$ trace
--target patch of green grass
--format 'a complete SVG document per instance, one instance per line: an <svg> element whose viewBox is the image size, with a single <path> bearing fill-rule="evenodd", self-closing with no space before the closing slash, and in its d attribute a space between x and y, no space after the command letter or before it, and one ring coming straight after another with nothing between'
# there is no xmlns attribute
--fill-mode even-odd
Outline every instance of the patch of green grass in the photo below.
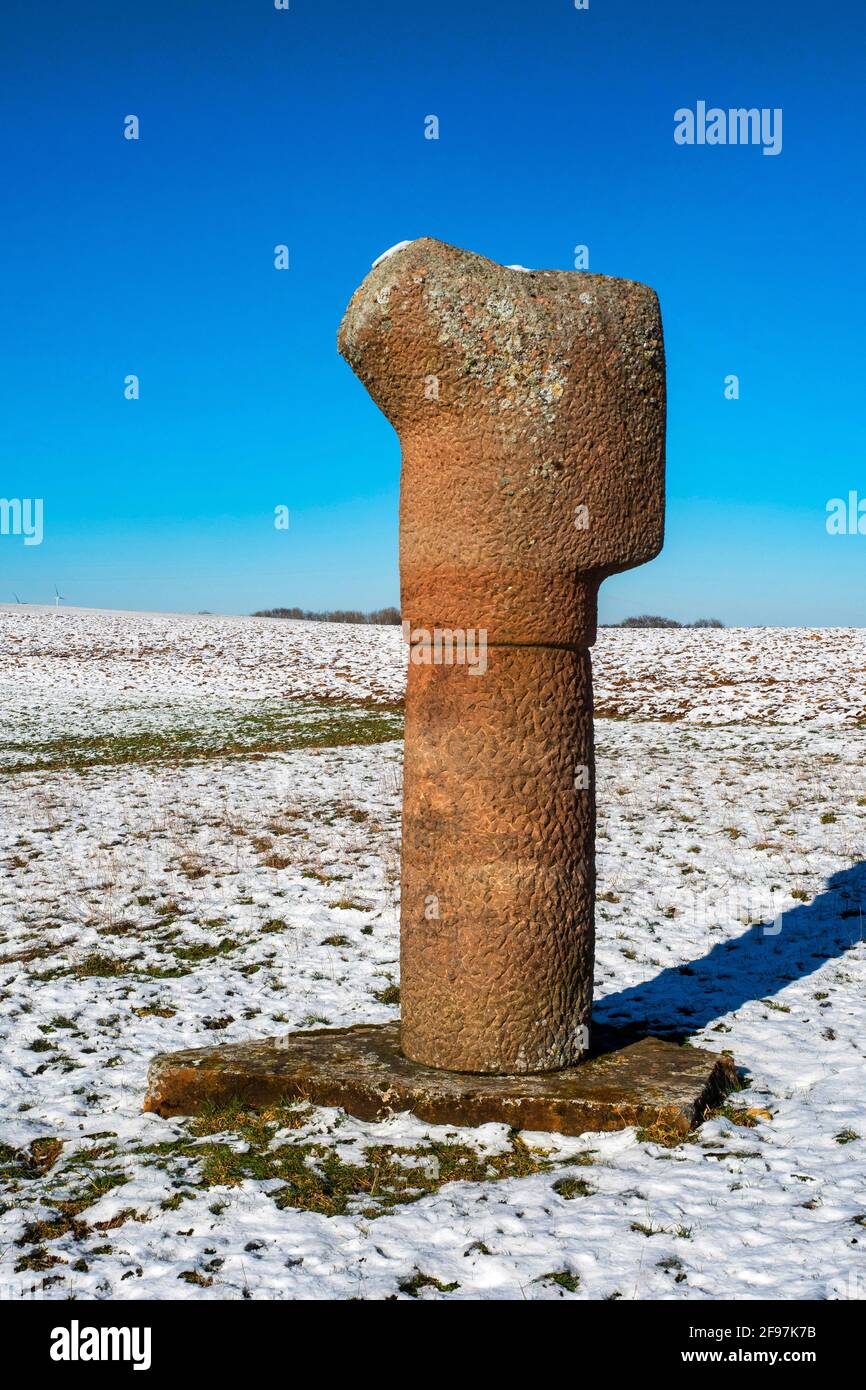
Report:
<svg viewBox="0 0 866 1390"><path fill-rule="evenodd" d="M536 1282L545 1282L549 1281L570 1292L576 1292L580 1284L580 1276L571 1272L566 1270L549 1272L539 1277Z"/></svg>
<svg viewBox="0 0 866 1390"><path fill-rule="evenodd" d="M25 1226L22 1235L16 1243L20 1246L29 1245L44 1245L45 1242L54 1240L70 1233L77 1239L86 1239L90 1229L87 1223L72 1215L61 1214L52 1218L28 1222Z"/></svg>
<svg viewBox="0 0 866 1390"><path fill-rule="evenodd" d="M236 939L226 937L216 944L206 943L196 943L188 947L174 947L175 956L182 960L195 962L226 955L238 948L240 944Z"/></svg>
<svg viewBox="0 0 866 1390"><path fill-rule="evenodd" d="M664 1233L664 1228L659 1226L638 1222L632 1222L630 1225L630 1231L642 1234L647 1238Z"/></svg>
<svg viewBox="0 0 866 1390"><path fill-rule="evenodd" d="M639 1222L633 1222L630 1226L631 1231L642 1234L648 1238L661 1234L672 1235L684 1239L691 1239L692 1228L679 1225L673 1228L667 1228Z"/></svg>
<svg viewBox="0 0 866 1390"><path fill-rule="evenodd" d="M0 1172L10 1169L18 1169L21 1164L21 1151L5 1143L0 1143Z"/></svg>
<svg viewBox="0 0 866 1390"><path fill-rule="evenodd" d="M383 1005L398 1005L400 1002L400 987L394 984L390 984L380 991L374 993L374 998Z"/></svg>
<svg viewBox="0 0 866 1390"><path fill-rule="evenodd" d="M647 1126L639 1126L636 1131L636 1137L640 1142L651 1143L667 1148L674 1148L686 1143L695 1142L695 1136L683 1128L672 1123L668 1123L663 1119L659 1119L654 1124Z"/></svg>
<svg viewBox="0 0 866 1390"><path fill-rule="evenodd" d="M130 973L133 968L129 961L109 956L98 952L94 952L85 957L81 962L71 968L67 973L82 977L100 977L104 978L122 976Z"/></svg>
<svg viewBox="0 0 866 1390"><path fill-rule="evenodd" d="M183 1191L174 1194L169 1198L163 1199L160 1204L161 1210L168 1211L174 1211L178 1210L184 1201L192 1198L193 1194Z"/></svg>
<svg viewBox="0 0 866 1390"><path fill-rule="evenodd" d="M756 1109L748 1109L740 1105L736 1105L726 1101L708 1111L706 1118L725 1118L740 1127L749 1129L757 1127L760 1118L769 1118L769 1112Z"/></svg>
<svg viewBox="0 0 866 1390"><path fill-rule="evenodd" d="M399 1290L412 1298L417 1298L420 1290L427 1287L432 1287L443 1293L451 1292L460 1287L457 1281L446 1284L431 1276L427 1275L417 1270L414 1275L399 1284Z"/></svg>
<svg viewBox="0 0 866 1390"><path fill-rule="evenodd" d="M51 1169L59 1158L65 1142L58 1138L46 1136L33 1140L28 1149L17 1149L12 1146L0 1143L0 1177L13 1187L21 1180L31 1180L41 1177ZM29 1108L22 1104L21 1109Z"/></svg>
<svg viewBox="0 0 866 1390"><path fill-rule="evenodd" d="M47 1136L34 1139L27 1150L18 1150L5 1145L0 1145L0 1169L11 1168L13 1171L6 1176L31 1178L41 1176L52 1168L59 1158L64 1146L64 1141L55 1137Z"/></svg>
<svg viewBox="0 0 866 1390"><path fill-rule="evenodd" d="M191 724L188 711L179 716L187 723L167 723L164 727L132 733L79 734L12 745L12 758L2 768L6 776L38 770L84 772L94 767L160 764L176 765L207 758L261 757L298 748L357 746L397 740L403 736L402 704L377 704L371 701L318 700L264 701L251 714L229 709L212 715L209 723Z"/></svg>
<svg viewBox="0 0 866 1390"><path fill-rule="evenodd" d="M387 1144L364 1147L357 1162L345 1162L331 1146L302 1137L279 1143L282 1131L302 1128L308 1122L309 1108L301 1104L288 1104L250 1113L237 1106L209 1111L188 1122L185 1136L138 1150L160 1166L190 1159L197 1167L184 1173L183 1187L217 1188L237 1186L248 1180L283 1184L268 1191L277 1206L335 1216L358 1210L371 1220L401 1205L412 1203L454 1181L481 1183L551 1171L564 1165L512 1134L507 1151L484 1155L459 1142L429 1141L410 1148ZM237 1152L228 1137L244 1139L247 1151Z"/></svg>
<svg viewBox="0 0 866 1390"><path fill-rule="evenodd" d="M65 1142L59 1138L50 1136L34 1139L29 1146L29 1153L31 1161L37 1165L42 1171L46 1171L52 1167L59 1157Z"/></svg>
<svg viewBox="0 0 866 1390"><path fill-rule="evenodd" d="M571 1200L577 1197L592 1195L594 1189L583 1179L568 1177L563 1177L553 1183L553 1189L566 1200Z"/></svg>
<svg viewBox="0 0 866 1390"><path fill-rule="evenodd" d="M637 1127L636 1136L639 1141L653 1143L668 1148L674 1148L684 1144L698 1142L698 1134L659 1119L654 1125ZM720 1117L725 1118L742 1127L751 1128L758 1124L758 1118L770 1118L766 1111L750 1111L726 1101L719 1105L708 1108L703 1116L702 1121ZM729 1089L734 1093L745 1088L747 1083L738 1077L730 1085Z"/></svg>
<svg viewBox="0 0 866 1390"><path fill-rule="evenodd" d="M17 1242L18 1246L33 1245L34 1249L19 1262L18 1269L33 1269L50 1266L39 1263L47 1253L45 1245L70 1233L77 1240L86 1239L91 1232L89 1224L80 1215L110 1191L130 1181L126 1174L114 1168L89 1179L76 1197L53 1202L54 1212L48 1217L28 1222ZM127 1209L108 1221L95 1223L94 1229L105 1230L121 1224L131 1217L138 1219L134 1211Z"/></svg>
<svg viewBox="0 0 866 1390"><path fill-rule="evenodd" d="M51 1254L44 1246L33 1248L27 1255L21 1257L15 1264L15 1272L23 1272L27 1271L38 1272L43 1272L60 1263L64 1263L59 1256Z"/></svg>
<svg viewBox="0 0 866 1390"><path fill-rule="evenodd" d="M263 857L261 862L264 867L272 868L276 870L282 870L290 867L292 861L289 857L278 852L272 850Z"/></svg>

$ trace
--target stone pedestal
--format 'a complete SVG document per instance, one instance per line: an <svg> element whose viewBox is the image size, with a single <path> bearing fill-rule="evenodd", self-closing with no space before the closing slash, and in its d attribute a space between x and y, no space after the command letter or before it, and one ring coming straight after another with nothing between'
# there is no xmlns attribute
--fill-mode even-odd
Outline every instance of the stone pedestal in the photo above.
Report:
<svg viewBox="0 0 866 1390"><path fill-rule="evenodd" d="M407 1109L429 1123L464 1126L498 1121L518 1129L553 1131L568 1135L620 1129L632 1125L684 1133L725 1093L735 1076L728 1058L650 1037L557 1072L527 1076L481 1076L424 1067L407 1059L401 1050L397 1024L302 1032L252 1043L228 1044L159 1055L151 1063L145 1109L166 1117L199 1113L209 1106L221 1107L234 1101L254 1109L299 1100L343 1108L362 1119L377 1120Z"/></svg>

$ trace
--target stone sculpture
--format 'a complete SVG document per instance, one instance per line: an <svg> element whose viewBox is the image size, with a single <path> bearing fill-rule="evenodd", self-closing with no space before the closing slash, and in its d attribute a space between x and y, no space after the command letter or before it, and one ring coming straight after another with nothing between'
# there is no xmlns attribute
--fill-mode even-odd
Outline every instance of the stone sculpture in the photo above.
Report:
<svg viewBox="0 0 866 1390"><path fill-rule="evenodd" d="M657 295L643 284L590 274L508 268L426 237L380 258L353 297L339 330L339 348L400 435L403 453L400 516L401 603L410 652L406 706L401 925L401 1026L361 1024L162 1054L151 1062L146 1109L171 1116L233 1101L255 1107L300 1097L372 1120L407 1108L428 1122L464 1125L492 1121L571 1134L637 1125L684 1132L734 1083L730 1058L651 1037L607 1036L588 1053L594 953L595 817L591 663L599 585L606 576L651 559L663 545L665 373Z"/></svg>
<svg viewBox="0 0 866 1390"><path fill-rule="evenodd" d="M584 273L512 269L425 237L376 264L352 299L338 334L340 350L398 432L402 446L400 525L401 608L412 647L407 687L401 915L401 1045L406 1057L428 1065L470 1072L524 1073L559 1069L577 1063L587 1048L593 978L594 825L591 646L595 639L597 591L605 576L652 559L663 545L665 370L657 294L639 283ZM483 646L485 669L465 658Z"/></svg>

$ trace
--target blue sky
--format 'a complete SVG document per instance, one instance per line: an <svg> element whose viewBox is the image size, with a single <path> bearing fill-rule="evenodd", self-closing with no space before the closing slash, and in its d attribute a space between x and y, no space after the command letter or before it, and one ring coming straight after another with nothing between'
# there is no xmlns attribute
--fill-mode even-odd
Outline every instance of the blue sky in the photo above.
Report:
<svg viewBox="0 0 866 1390"><path fill-rule="evenodd" d="M571 269L575 244L589 245L591 271L648 281L661 296L669 368L668 527L661 558L602 587L601 620L654 610L686 620L709 613L733 624L866 622L866 537L826 534L826 501L866 485L863 451L864 222L862 72L866 19L860 4L740 1L695 10L663 0L594 0L581 12L568 0L401 3L294 0L286 13L267 0L154 0L142 5L5 2L0 80L0 135L6 208L0 232L5 300L0 354L0 497L43 497L46 535L40 547L0 535L0 600L50 601L56 584L73 604L236 613L272 605L373 607L397 601L398 440L335 350L335 331L350 295L380 251L400 240L430 234L512 264ZM721 107L783 108L783 151L772 158L754 146L677 146L673 112L701 101ZM290 246L291 270L274 270L275 244ZM140 376L140 400L124 400L124 377ZM439 116L440 140L424 140L424 116ZM122 138L127 114L140 117L140 140ZM274 529L274 506L290 507L290 530ZM740 400L724 399L724 378L739 375Z"/></svg>

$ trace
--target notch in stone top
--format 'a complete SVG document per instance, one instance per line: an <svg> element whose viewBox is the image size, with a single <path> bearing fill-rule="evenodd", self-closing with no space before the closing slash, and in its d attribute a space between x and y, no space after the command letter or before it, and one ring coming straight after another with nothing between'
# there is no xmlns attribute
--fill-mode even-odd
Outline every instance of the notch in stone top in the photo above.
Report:
<svg viewBox="0 0 866 1390"><path fill-rule="evenodd" d="M401 493L401 596L404 615L414 624L485 628L490 643L551 643L584 646L594 641L597 587L605 576L653 559L663 542L664 499L665 373L661 319L656 292L638 282L573 271L514 270L431 238L420 238L378 262L352 297L338 333L339 349L400 435L403 454Z"/></svg>

